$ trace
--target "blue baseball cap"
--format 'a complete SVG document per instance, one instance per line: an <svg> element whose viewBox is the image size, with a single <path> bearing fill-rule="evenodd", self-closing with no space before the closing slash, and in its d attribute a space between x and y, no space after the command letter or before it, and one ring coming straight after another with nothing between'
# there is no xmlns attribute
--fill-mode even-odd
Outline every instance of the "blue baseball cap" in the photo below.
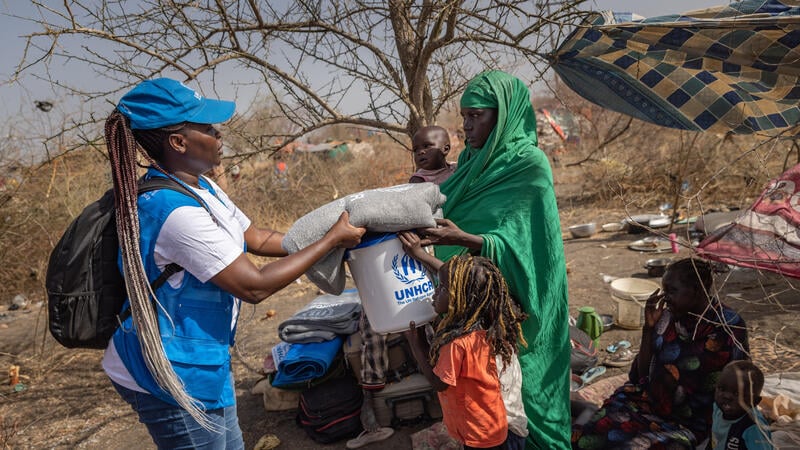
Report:
<svg viewBox="0 0 800 450"><path fill-rule="evenodd" d="M130 129L139 130L155 129L185 122L205 124L214 124L224 122L232 117L235 109L235 102L205 98L197 92L180 82L169 78L158 78L143 81L122 97L117 105L117 109L130 120Z"/></svg>

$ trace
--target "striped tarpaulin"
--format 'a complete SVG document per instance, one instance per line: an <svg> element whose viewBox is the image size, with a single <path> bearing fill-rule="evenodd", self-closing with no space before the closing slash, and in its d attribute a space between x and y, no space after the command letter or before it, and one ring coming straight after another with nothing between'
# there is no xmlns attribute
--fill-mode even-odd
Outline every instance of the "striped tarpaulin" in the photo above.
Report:
<svg viewBox="0 0 800 450"><path fill-rule="evenodd" d="M550 56L552 65L563 81L581 96L603 107L660 125L684 130L798 135L800 87L800 1L780 0L757 1L749 0L724 6L641 20L629 14L599 13L593 16L590 24L578 27Z"/></svg>

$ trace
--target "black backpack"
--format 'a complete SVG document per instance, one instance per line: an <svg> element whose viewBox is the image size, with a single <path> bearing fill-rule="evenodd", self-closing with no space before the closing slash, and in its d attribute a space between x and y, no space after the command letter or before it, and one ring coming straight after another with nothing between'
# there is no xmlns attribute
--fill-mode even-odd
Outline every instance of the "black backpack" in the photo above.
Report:
<svg viewBox="0 0 800 450"><path fill-rule="evenodd" d="M360 417L363 395L362 389L353 375L347 374L346 376L335 378L314 386L302 392L299 400L298 413L295 419L296 424L305 431L308 436L317 443L328 444L357 436L363 429Z"/></svg>
<svg viewBox="0 0 800 450"><path fill-rule="evenodd" d="M70 224L50 255L45 281L48 299L49 327L52 336L62 345L69 348L104 349L121 322L131 315L129 308L120 314L127 295L124 280L117 266L119 244L116 229L114 197L113 189L109 189L98 201L87 206ZM207 209L205 203L193 192L172 179L160 177L154 177L146 180L139 180L138 194L160 189L169 189L191 196ZM173 263L168 265L159 277L150 284L154 292L172 275L184 269L180 265Z"/></svg>

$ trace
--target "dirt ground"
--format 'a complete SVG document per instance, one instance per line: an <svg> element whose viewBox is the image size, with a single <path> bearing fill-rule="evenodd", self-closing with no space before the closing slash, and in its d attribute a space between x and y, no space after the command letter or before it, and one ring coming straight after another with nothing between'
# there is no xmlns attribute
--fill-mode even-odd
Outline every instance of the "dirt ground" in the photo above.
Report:
<svg viewBox="0 0 800 450"><path fill-rule="evenodd" d="M0 367L20 366L23 388L18 391L5 383L0 384L0 448L75 448L138 449L153 448L149 435L128 406L114 392L100 366L102 351L69 350L59 347L46 332L46 314L41 302L43 298L31 298L31 304L22 310L0 311ZM251 450L264 434L274 434L282 441L281 448L303 449L322 448L344 448L344 442L326 446L314 443L294 423L295 412L265 412L261 396L250 394L250 389L261 376L259 372L264 357L277 342L277 325L317 295L317 289L303 278L259 306L244 308L238 330L238 345L234 361L239 417L247 448ZM737 269L718 275L717 281L721 299L739 311L748 324L754 360L768 373L795 370L799 360L797 312L800 308L800 297L790 281L774 275ZM629 250L628 244L647 235L600 232L590 238L572 239L565 233L565 251L569 270L570 312L575 317L580 306L594 306L599 313L615 314L615 306L603 277L648 277L642 264L655 254ZM591 220L600 224L620 220L626 215L621 211L602 211L585 207L562 207L562 227ZM411 448L410 435L424 426L399 429L389 440L365 448L389 450ZM621 339L629 339L637 349L641 332L613 328L600 337L601 349ZM683 247L678 255L668 253L657 256L678 257L690 256L690 251ZM628 369L608 369L606 378ZM268 309L276 309L276 316L266 320ZM678 236L686 236L686 228L677 228Z"/></svg>

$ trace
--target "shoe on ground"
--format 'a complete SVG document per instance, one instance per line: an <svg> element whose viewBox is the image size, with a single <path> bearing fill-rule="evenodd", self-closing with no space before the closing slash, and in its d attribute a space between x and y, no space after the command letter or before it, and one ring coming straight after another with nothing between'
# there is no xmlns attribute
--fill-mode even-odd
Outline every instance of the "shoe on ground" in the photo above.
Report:
<svg viewBox="0 0 800 450"><path fill-rule="evenodd" d="M624 367L630 365L637 355L629 349L623 349L609 357L604 360L603 364L611 367Z"/></svg>
<svg viewBox="0 0 800 450"><path fill-rule="evenodd" d="M386 439L393 435L395 429L388 427L383 427L371 432L365 430L357 437L346 442L346 448L351 449L355 449L360 448L371 443L378 442Z"/></svg>

